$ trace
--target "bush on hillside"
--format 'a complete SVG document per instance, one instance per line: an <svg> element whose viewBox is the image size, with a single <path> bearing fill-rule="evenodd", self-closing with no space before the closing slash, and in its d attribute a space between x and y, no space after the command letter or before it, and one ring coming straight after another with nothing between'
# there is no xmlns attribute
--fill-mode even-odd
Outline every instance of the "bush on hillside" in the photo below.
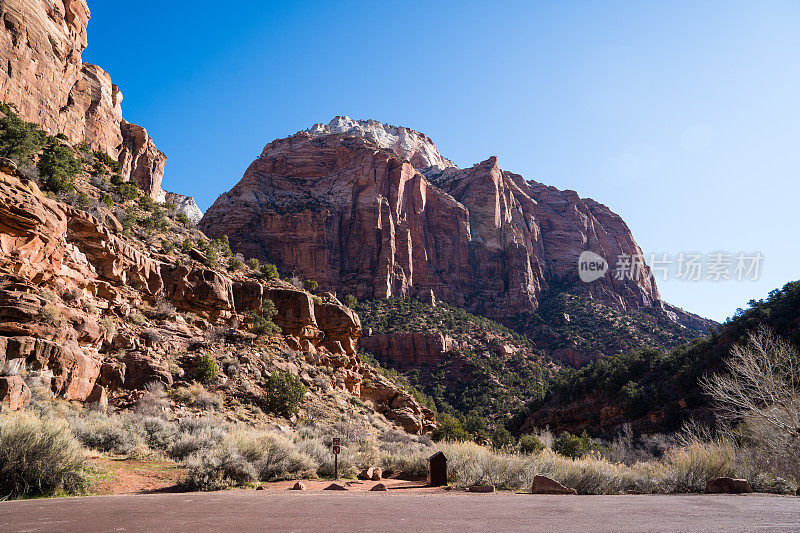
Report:
<svg viewBox="0 0 800 533"><path fill-rule="evenodd" d="M79 492L83 487L85 482L83 470L85 460L83 451L66 424L62 421L40 417L30 414L17 413L0 417L0 498L15 498L39 495L52 495L60 491L70 494Z"/></svg>
<svg viewBox="0 0 800 533"><path fill-rule="evenodd" d="M10 158L19 164L25 164L31 161L34 155L38 153L45 145L47 138L46 133L40 130L38 126L27 122L18 117L13 111L7 108L10 114L0 119L0 157Z"/></svg>
<svg viewBox="0 0 800 533"><path fill-rule="evenodd" d="M266 398L265 398L268 409L275 414L289 418L297 413L307 391L306 387L297 376L287 371L276 371L267 379L264 387Z"/></svg>
<svg viewBox="0 0 800 533"><path fill-rule="evenodd" d="M209 383L216 379L219 372L219 368L215 359L210 354L202 354L197 360L195 374L196 379L202 383Z"/></svg>
<svg viewBox="0 0 800 533"><path fill-rule="evenodd" d="M71 148L63 145L51 145L46 148L41 157L38 164L39 174L43 189L58 193L69 192L73 190L73 181L82 169L82 162L74 157Z"/></svg>

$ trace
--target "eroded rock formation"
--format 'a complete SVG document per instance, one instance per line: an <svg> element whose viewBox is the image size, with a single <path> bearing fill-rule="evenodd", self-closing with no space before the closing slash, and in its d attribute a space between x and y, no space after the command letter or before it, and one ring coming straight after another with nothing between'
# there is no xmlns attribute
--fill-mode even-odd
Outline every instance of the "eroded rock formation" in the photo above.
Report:
<svg viewBox="0 0 800 533"><path fill-rule="evenodd" d="M166 156L158 150L144 128L125 122L122 117L122 93L102 68L82 61L82 53L87 45L87 28L90 12L85 0L3 0L0 8L0 102L15 105L22 119L36 123L52 134L63 133L75 142L86 141L96 150L100 150L120 160L123 179L132 179L155 200L163 201L164 193L161 186Z"/></svg>
<svg viewBox="0 0 800 533"><path fill-rule="evenodd" d="M438 298L480 314L502 320L536 308L542 291L555 285L570 288L621 310L664 306L641 251L624 221L604 205L578 196L574 191L561 191L502 170L494 156L468 169L459 169L440 155L427 136L402 128L338 117L327 126L317 125L309 130L268 144L232 190L220 196L198 225L210 236L228 235L233 248L246 256L274 262L281 268L318 281L321 287L366 298L403 297ZM581 283L576 262L584 250L595 251L613 266L622 255L641 266L641 276L618 281L612 270L595 282ZM672 312L678 322L684 318L679 312Z"/></svg>
<svg viewBox="0 0 800 533"><path fill-rule="evenodd" d="M94 215L46 197L32 182L0 170L0 376L0 407L16 410L30 401L31 393L19 375L36 376L54 394L69 400L109 404L109 391L140 391L155 381L167 387L173 385L174 355L209 348L217 337L225 343L248 347L257 336L247 331L252 315L261 311L265 298L272 299L277 309L276 323L284 330L279 344L297 363L281 363L279 367L291 370L324 394L334 388L374 402L376 410L408 431L419 433L432 429L436 418L407 392L362 363L356 352L356 341L362 332L359 316L329 293L317 298L280 280L269 281L194 261L166 261L126 232L112 213L98 206ZM259 360L258 373L271 371L254 349L243 357L250 365ZM147 326L140 307L154 318ZM330 369L330 374L318 372L318 368Z"/></svg>

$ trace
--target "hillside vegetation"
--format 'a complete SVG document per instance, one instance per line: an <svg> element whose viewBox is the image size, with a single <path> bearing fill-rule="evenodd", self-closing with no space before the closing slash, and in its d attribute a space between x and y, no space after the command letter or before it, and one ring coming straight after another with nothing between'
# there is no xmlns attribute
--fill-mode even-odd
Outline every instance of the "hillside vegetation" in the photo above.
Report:
<svg viewBox="0 0 800 533"><path fill-rule="evenodd" d="M473 412L491 420L502 426L514 411L519 409L528 399L541 397L556 367L523 336L496 322L442 302L431 305L415 299L391 298L359 302L356 307L365 330L371 327L373 334L420 333L438 333L454 339L454 347L437 362L432 364L424 362L413 368L379 354L372 354L385 366L397 369L416 387L432 398L438 410L458 417Z"/></svg>
<svg viewBox="0 0 800 533"><path fill-rule="evenodd" d="M641 348L671 349L680 346L705 334L705 332L687 328L669 319L666 315L642 310L630 310L623 312L581 295L574 294L565 289L554 289L544 294L537 309L517 316L508 323L516 331L526 336L539 348L563 363L576 366L607 356Z"/></svg>
<svg viewBox="0 0 800 533"><path fill-rule="evenodd" d="M528 409L529 418L525 427L549 426L577 431L586 429L596 434L614 433L623 423L632 422L637 430L649 432L675 430L691 416L713 424L714 417L709 400L698 383L704 375L721 371L733 345L744 342L747 336L763 325L794 346L800 345L800 282L795 281L771 292L766 299L750 301L747 310L741 309L717 331L671 351L647 348L614 355L580 369L565 369L556 377L545 399L534 399Z"/></svg>

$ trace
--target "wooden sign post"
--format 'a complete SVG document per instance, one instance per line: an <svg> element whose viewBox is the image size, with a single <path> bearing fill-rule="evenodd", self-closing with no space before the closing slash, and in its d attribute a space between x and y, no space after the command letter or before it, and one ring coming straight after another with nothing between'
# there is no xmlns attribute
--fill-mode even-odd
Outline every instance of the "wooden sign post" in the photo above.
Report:
<svg viewBox="0 0 800 533"><path fill-rule="evenodd" d="M338 438L333 438L333 446L332 446L334 457L334 476L338 481L338 456L340 452L340 438L336 437Z"/></svg>

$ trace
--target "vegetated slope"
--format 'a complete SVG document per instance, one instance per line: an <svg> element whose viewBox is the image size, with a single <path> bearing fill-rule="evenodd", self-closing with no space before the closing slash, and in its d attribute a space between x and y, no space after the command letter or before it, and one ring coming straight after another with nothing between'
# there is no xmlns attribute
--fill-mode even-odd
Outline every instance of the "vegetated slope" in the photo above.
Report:
<svg viewBox="0 0 800 533"><path fill-rule="evenodd" d="M555 287L544 294L537 309L519 315L509 320L509 325L529 338L537 348L547 353L555 360L566 365L578 367L606 356L641 348L672 349L704 335L700 330L684 327L660 312L654 313L647 309L621 311L580 294L575 294ZM697 317L698 327L703 325L712 326L713 322Z"/></svg>
<svg viewBox="0 0 800 533"><path fill-rule="evenodd" d="M549 380L557 366L535 349L525 337L496 322L442 302L427 304L416 299L389 298L359 302L356 307L367 335L360 340L359 347L370 352L383 364L400 372L413 384L433 399L438 409L447 412L465 414L472 410L496 422L503 423L529 399L542 396Z"/></svg>
<svg viewBox="0 0 800 533"><path fill-rule="evenodd" d="M557 377L545 399L532 402L528 409L528 416L521 428L523 433L544 426L578 432L587 429L598 436L615 433L624 423L631 423L636 432L658 432L674 430L691 417L710 422L714 419L713 407L699 387L699 380L703 375L723 370L725 357L729 355L731 346L742 341L760 326L765 326L794 344L800 346L800 282L795 281L772 291L766 299L749 302L748 310L740 310L716 331L706 337L669 351L650 349L637 350L612 356L577 370L565 369Z"/></svg>

